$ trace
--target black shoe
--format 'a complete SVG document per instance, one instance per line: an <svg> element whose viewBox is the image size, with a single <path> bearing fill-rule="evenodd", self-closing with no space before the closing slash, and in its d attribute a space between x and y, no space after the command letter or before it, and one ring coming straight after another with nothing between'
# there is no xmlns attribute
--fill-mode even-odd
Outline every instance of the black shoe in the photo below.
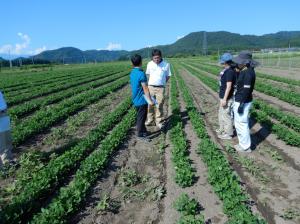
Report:
<svg viewBox="0 0 300 224"><path fill-rule="evenodd" d="M137 139L140 141L147 142L151 142L151 139L149 137L145 136L146 137L142 136L138 136Z"/></svg>
<svg viewBox="0 0 300 224"><path fill-rule="evenodd" d="M149 136L148 132L143 132L142 135L142 137L148 137Z"/></svg>

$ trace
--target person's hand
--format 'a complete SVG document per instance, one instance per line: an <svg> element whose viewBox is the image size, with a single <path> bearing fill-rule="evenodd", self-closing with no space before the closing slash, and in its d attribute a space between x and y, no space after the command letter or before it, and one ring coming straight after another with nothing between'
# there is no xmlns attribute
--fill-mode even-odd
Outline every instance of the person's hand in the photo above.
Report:
<svg viewBox="0 0 300 224"><path fill-rule="evenodd" d="M226 107L227 105L227 101L223 99L222 100L221 98L220 103L222 107Z"/></svg>
<svg viewBox="0 0 300 224"><path fill-rule="evenodd" d="M151 100L150 103L151 106L155 105L154 104L153 100Z"/></svg>
<svg viewBox="0 0 300 224"><path fill-rule="evenodd" d="M238 108L238 112L239 114L243 114L244 108L244 103L240 103L240 104Z"/></svg>

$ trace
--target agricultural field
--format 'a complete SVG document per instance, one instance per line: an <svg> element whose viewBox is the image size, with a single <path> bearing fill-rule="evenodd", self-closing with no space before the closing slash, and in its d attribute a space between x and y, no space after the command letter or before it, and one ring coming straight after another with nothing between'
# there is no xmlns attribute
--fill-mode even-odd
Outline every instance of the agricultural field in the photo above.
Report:
<svg viewBox="0 0 300 224"><path fill-rule="evenodd" d="M0 174L0 223L34 223L38 224L59 223L78 223L82 224L97 223L114 224L129 223L196 224L200 223L261 224L296 224L300 222L300 70L292 69L293 74L286 74L284 66L263 66L257 69L257 77L254 95L255 100L251 113L251 137L255 147L250 154L239 154L231 147L238 142L236 137L232 140L220 141L214 132L218 124L217 112L219 107L218 90L218 76L220 69L215 61L199 57L168 59L171 64L172 76L165 89L164 113L167 125L162 131L153 126L148 127L152 141L148 143L138 141L135 136L135 120L136 112L131 103L129 82L130 62L121 62L45 67L38 69L13 72L3 70L0 74L0 87L6 98L9 108L8 112L12 120L12 132L16 165L7 167Z"/></svg>

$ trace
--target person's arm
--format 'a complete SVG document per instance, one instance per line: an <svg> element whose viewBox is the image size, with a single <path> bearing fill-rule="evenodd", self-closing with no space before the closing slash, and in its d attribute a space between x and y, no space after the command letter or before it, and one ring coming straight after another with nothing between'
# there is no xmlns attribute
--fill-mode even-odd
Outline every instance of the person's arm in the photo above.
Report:
<svg viewBox="0 0 300 224"><path fill-rule="evenodd" d="M168 82L168 81L172 75L171 72L170 65L169 63L167 71L166 82Z"/></svg>
<svg viewBox="0 0 300 224"><path fill-rule="evenodd" d="M145 96L149 99L150 99L151 102L150 105L154 105L154 104L151 98L149 89L147 85L147 83L141 83Z"/></svg>
<svg viewBox="0 0 300 224"><path fill-rule="evenodd" d="M226 73L224 74L223 74L226 78L226 87L223 99L221 99L221 106L224 107L227 105L228 97L231 91L232 91L234 78L234 71L230 70L228 70L224 72Z"/></svg>
<svg viewBox="0 0 300 224"><path fill-rule="evenodd" d="M244 79L244 84L242 94L241 100L240 101L240 105L238 109L238 113L243 114L244 108L245 103L247 98L250 96L251 92L251 88L252 78L253 78L251 74L246 74L246 75Z"/></svg>
<svg viewBox="0 0 300 224"><path fill-rule="evenodd" d="M226 82L226 88L225 93L223 99L221 99L221 106L224 107L228 104L227 103L228 97L232 88L232 82L228 81L230 82Z"/></svg>
<svg viewBox="0 0 300 224"><path fill-rule="evenodd" d="M140 77L140 82L142 86L143 90L143 91L145 95L150 101L151 102L150 105L153 105L154 104L151 98L149 89L147 83L147 78L144 72L143 71Z"/></svg>

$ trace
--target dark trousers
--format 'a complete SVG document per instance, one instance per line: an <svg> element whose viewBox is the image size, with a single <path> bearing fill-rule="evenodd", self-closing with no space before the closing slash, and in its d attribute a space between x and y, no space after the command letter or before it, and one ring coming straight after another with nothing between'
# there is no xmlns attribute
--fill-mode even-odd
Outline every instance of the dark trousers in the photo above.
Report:
<svg viewBox="0 0 300 224"><path fill-rule="evenodd" d="M136 122L137 130L137 136L142 137L144 132L145 134L147 130L146 129L145 123L147 116L148 105L146 104L147 105L137 106L135 107L137 112L137 118Z"/></svg>

